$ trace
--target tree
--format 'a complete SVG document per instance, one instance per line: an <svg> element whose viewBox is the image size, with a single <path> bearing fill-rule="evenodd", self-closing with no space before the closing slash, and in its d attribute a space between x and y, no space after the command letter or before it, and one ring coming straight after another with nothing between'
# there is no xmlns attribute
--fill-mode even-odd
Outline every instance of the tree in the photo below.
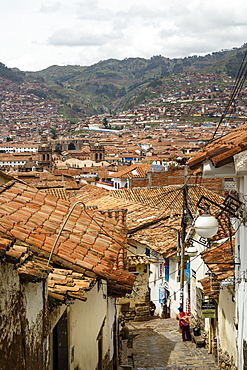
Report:
<svg viewBox="0 0 247 370"><path fill-rule="evenodd" d="M51 138L53 139L56 139L57 137L57 133L55 128L51 128L51 136L52 134Z"/></svg>
<svg viewBox="0 0 247 370"><path fill-rule="evenodd" d="M108 121L106 117L105 116L102 123L105 128L108 128Z"/></svg>

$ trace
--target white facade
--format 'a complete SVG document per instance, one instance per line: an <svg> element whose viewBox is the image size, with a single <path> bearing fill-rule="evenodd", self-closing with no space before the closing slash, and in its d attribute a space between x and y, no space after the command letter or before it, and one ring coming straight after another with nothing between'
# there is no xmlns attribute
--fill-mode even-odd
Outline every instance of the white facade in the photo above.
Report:
<svg viewBox="0 0 247 370"><path fill-rule="evenodd" d="M98 181L96 181L95 184L96 186L107 190L113 190L113 185L105 183Z"/></svg>
<svg viewBox="0 0 247 370"><path fill-rule="evenodd" d="M34 145L25 145L9 143L10 144L4 143L6 144L0 144L0 150L4 151L7 153L22 153L27 152L34 153L38 152L38 146Z"/></svg>
<svg viewBox="0 0 247 370"><path fill-rule="evenodd" d="M218 331L219 345L222 351L227 351L228 355L233 358L234 363L237 363L237 334L235 324L235 315L236 305L235 303L232 289L223 288L220 292L219 298L218 313Z"/></svg>
<svg viewBox="0 0 247 370"><path fill-rule="evenodd" d="M0 167L3 166L9 166L14 167L26 165L24 164L29 160L27 159L28 160L23 161L25 160L11 160L13 161L8 160L4 161L0 161ZM36 161L34 161L35 164L39 163Z"/></svg>
<svg viewBox="0 0 247 370"><path fill-rule="evenodd" d="M247 365L247 355L244 360L243 350L246 346L247 340L247 309L246 311L247 303L247 282L246 278L247 272L247 250L246 246L247 236L247 230L245 218L246 210L247 181L247 176L245 175L238 179L239 186L238 191L240 196L240 200L244 201L244 221L239 227L237 232L235 248L236 256L236 262L239 262L241 264L236 266L236 293L237 311L235 314L235 319L238 326L237 347L238 345L238 369L241 370Z"/></svg>
<svg viewBox="0 0 247 370"><path fill-rule="evenodd" d="M170 300L166 301L169 295L169 279L165 274L165 261L162 255L156 252L151 250L150 252L150 256L155 262L150 264L149 281L150 296L150 300L154 302L156 306L155 314L162 317L164 310L164 305L169 305Z"/></svg>
<svg viewBox="0 0 247 370"><path fill-rule="evenodd" d="M223 352L227 352L233 360L235 364L237 360L237 350L236 343L237 335L234 323L234 319L236 307L234 293L232 284L222 284L218 292L219 296L216 315L217 319L217 326L216 330L217 338L217 345ZM208 276L209 270L200 255L206 248L203 244L199 242L199 238L196 232L193 236L193 244L196 248L198 252L196 256L190 258L191 275L190 284L190 296L191 312L194 317L201 317L202 302L203 294L203 288L200 282L200 280ZM210 337L211 325L210 318L205 318L205 329ZM233 281L230 277L229 281Z"/></svg>
<svg viewBox="0 0 247 370"><path fill-rule="evenodd" d="M247 250L246 246L247 234L246 222L247 176L247 152L245 151L234 156L234 161L231 165L219 167L219 169L210 164L212 171L212 177L217 177L218 170L221 176L222 175L236 178L236 183L239 200L243 202L243 208L238 220L235 220L235 227L236 231L235 240L235 260L236 264L235 271L235 295L231 294L232 299L236 302L234 311L232 302L227 297L227 301L222 305L222 309L219 304L218 315L219 313L219 329L220 343L236 361L237 370L243 370L247 364L247 355L246 351L247 347L247 282L246 278L247 264ZM207 177L211 176L208 162L205 166L205 172ZM225 310L227 310L227 319L223 321L222 318L226 316ZM228 168L231 170L227 173Z"/></svg>
<svg viewBox="0 0 247 370"><path fill-rule="evenodd" d="M129 188L129 179L116 178L112 178L113 184L114 189Z"/></svg>
<svg viewBox="0 0 247 370"><path fill-rule="evenodd" d="M113 325L116 318L116 310L115 299L107 297L107 283L103 280L99 286L96 284L93 289L86 293L87 298L86 302L76 300L74 304L69 307L68 312L69 334L69 369L73 370L77 367L84 370L89 370L96 369L100 360L99 356L102 356L102 361L106 358L110 361L112 360L114 352L114 336ZM99 353L99 346L101 346L102 352ZM73 358L71 355L73 352Z"/></svg>

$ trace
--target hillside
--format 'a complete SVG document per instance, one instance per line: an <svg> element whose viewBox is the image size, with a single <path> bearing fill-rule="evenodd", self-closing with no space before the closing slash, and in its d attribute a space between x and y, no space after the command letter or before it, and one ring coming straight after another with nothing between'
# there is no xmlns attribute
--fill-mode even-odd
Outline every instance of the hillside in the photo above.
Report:
<svg viewBox="0 0 247 370"><path fill-rule="evenodd" d="M226 74L236 77L240 65L247 48L247 43L241 47L230 50L224 50L203 56L193 56L177 59L171 59L160 56L154 56L150 59L138 58L127 58L123 60L110 59L93 65L88 67L78 66L52 66L39 72L21 72L12 70L13 75L5 78L20 78L20 80L31 81L38 83L43 91L44 97L55 100L62 104L61 113L71 119L79 119L94 114L110 113L132 107L148 98L153 97L162 92L162 88L168 88L170 76L179 73L195 73L193 72ZM8 68L4 70L0 68L0 76L3 77L2 73L11 72Z"/></svg>

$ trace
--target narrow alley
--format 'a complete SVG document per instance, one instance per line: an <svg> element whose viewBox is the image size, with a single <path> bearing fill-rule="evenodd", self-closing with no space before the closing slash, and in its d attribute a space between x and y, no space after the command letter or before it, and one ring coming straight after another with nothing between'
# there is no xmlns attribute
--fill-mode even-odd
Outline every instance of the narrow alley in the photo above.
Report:
<svg viewBox="0 0 247 370"><path fill-rule="evenodd" d="M130 330L130 338L128 346L132 348L123 349L122 356L122 361L119 369L148 370L163 370L167 369L174 370L185 369L190 370L215 370L219 369L212 355L208 353L207 348L201 347L196 348L196 344L190 341L183 343L178 327L178 322L174 319L162 319L155 317L150 320L143 322L129 322L128 326Z"/></svg>

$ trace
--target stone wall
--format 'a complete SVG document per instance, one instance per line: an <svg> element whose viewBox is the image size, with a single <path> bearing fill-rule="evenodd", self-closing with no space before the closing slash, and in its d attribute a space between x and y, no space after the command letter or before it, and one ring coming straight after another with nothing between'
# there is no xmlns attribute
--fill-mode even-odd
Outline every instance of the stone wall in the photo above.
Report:
<svg viewBox="0 0 247 370"><path fill-rule="evenodd" d="M120 311L120 320L129 321L146 321L150 319L150 317L149 298L146 302L140 303L136 303L134 306L130 306L130 302L119 305L121 306Z"/></svg>
<svg viewBox="0 0 247 370"><path fill-rule="evenodd" d="M136 278L132 292L132 294L118 299L119 315L123 320L128 321L134 320L135 321L145 321L150 319L150 295L148 285L148 276L149 272L146 264L136 264L131 267L135 270Z"/></svg>
<svg viewBox="0 0 247 370"><path fill-rule="evenodd" d="M236 366L234 365L234 361L232 357L230 357L228 353L226 351L222 351L220 348L219 353L219 361L220 369L231 370L238 370Z"/></svg>

